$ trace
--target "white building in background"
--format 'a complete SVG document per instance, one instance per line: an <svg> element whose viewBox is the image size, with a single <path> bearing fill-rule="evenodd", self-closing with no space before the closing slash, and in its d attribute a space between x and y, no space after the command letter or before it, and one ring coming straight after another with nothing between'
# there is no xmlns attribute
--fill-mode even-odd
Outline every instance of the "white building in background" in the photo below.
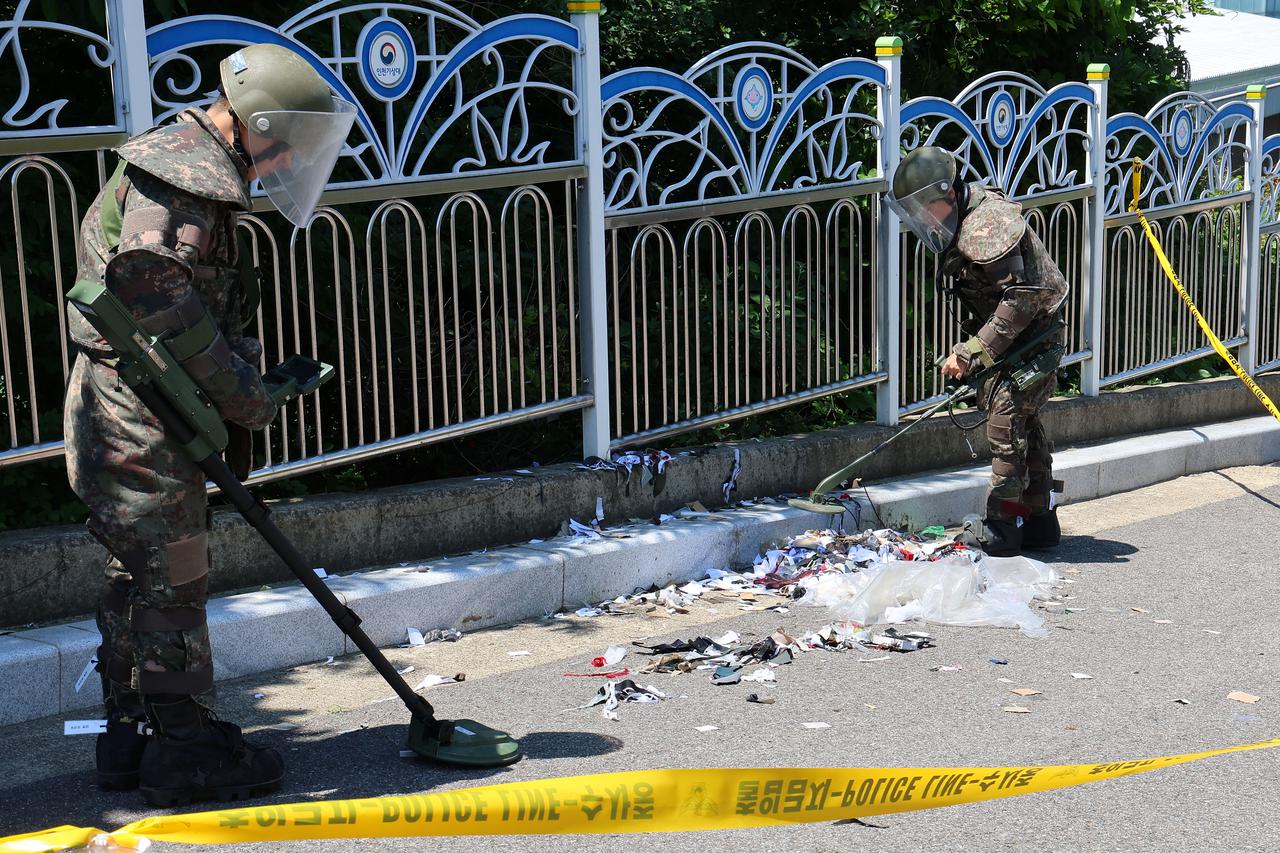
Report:
<svg viewBox="0 0 1280 853"><path fill-rule="evenodd" d="M1219 0L1217 15L1194 15L1182 19L1181 24L1187 31L1174 36L1175 43L1185 51L1188 60L1190 89L1214 101L1243 96L1246 86L1257 84L1269 86L1265 107L1264 134L1280 133L1280 0ZM1242 12L1228 6L1249 9Z"/></svg>

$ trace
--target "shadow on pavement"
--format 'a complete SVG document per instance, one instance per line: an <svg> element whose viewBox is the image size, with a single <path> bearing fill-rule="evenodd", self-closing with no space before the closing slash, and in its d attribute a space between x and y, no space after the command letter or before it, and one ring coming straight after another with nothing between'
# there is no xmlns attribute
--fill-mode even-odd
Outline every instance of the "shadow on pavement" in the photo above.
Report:
<svg viewBox="0 0 1280 853"><path fill-rule="evenodd" d="M1131 544L1109 539L1100 539L1088 536L1064 536L1059 546L1053 550L1035 551L1026 551L1027 556L1053 564L1059 563L1072 564L1092 564L1125 563L1130 562L1130 556L1138 553L1138 549Z"/></svg>
<svg viewBox="0 0 1280 853"><path fill-rule="evenodd" d="M618 751L623 747L624 743L621 739L587 732L560 732L532 732L521 738L520 742L527 759L545 759L575 757L592 757Z"/></svg>

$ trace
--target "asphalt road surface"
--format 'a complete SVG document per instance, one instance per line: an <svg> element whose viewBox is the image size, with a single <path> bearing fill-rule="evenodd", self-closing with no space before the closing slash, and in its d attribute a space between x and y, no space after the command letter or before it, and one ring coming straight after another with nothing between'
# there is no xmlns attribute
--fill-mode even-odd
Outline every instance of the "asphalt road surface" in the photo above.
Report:
<svg viewBox="0 0 1280 853"><path fill-rule="evenodd" d="M822 608L794 607L787 613L740 613L736 601L709 596L684 615L536 621L388 654L400 666L415 666L408 679L465 671L466 682L427 690L442 716L470 716L511 731L524 745L526 760L502 770L460 772L401 757L408 714L359 657L277 671L220 685L220 712L283 751L289 768L284 789L266 803L439 791L488 783L649 768L764 766L939 766L1057 764L1131 760L1253 742L1280 735L1280 645L1275 628L1276 531L1280 526L1280 467L1254 467L1200 475L1060 510L1066 537L1050 562L1064 574L1063 602L1045 610L1051 636L1032 640L1006 629L935 628L939 647L865 663L873 654L809 652L777 671L777 685L712 686L705 673L640 677L679 699L651 705L623 704L619 722L603 720L599 708L564 711L589 701L600 680L568 678L611 644L737 632L749 639L783 626L795 634L831 621ZM221 850L635 850L1024 850L1277 849L1280 803L1275 795L1280 749L1224 756L1156 772L1029 796L868 819L867 825L820 823L775 828L675 834L367 840L230 845ZM0 835L65 824L114 828L149 814L137 793L104 794L91 785L92 737L63 737L61 716L0 729ZM1227 699L1232 690L1261 696L1253 705ZM775 704L748 704L749 692L769 692ZM1025 699L1009 694L1017 686L1042 691ZM1004 713L1008 705L1024 705L1030 714ZM961 666L957 672L931 672L938 664Z"/></svg>

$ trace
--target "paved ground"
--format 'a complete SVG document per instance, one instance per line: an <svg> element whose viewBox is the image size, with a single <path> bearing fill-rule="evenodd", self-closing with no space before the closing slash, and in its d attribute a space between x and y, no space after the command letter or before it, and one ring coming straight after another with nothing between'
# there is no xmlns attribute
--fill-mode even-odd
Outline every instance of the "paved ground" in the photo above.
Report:
<svg viewBox="0 0 1280 853"><path fill-rule="evenodd" d="M825 610L794 607L789 614L738 614L735 602L707 600L687 616L609 618L531 623L469 635L460 642L391 652L413 674L466 672L465 684L432 688L428 695L444 715L473 715L518 734L529 757L504 771L461 773L399 758L407 715L359 658L268 673L221 686L224 716L255 728L293 722L295 731L261 731L291 762L280 802L430 791L493 782L632 769L701 766L901 766L1071 763L1140 758L1256 741L1280 734L1280 648L1274 619L1275 532L1280 522L1280 468L1266 466L1206 474L1062 509L1066 539L1054 556L1073 612L1050 610L1051 637L1035 641L1008 630L938 628L939 648L863 664L857 658L880 655L810 653L779 671L773 706L745 703L755 685L714 687L703 674L646 677L643 681L689 698L650 706L623 705L618 723L602 719L598 709L562 712L592 696L596 680L564 678L612 643L725 632L762 635L781 625L797 631L828 622ZM1274 795L1280 750L1226 756L1141 776L1032 796L872 819L875 826L817 824L778 829L673 835L315 842L269 846L273 850L670 850L674 845L710 850L828 850L842 847L902 850L1018 850L1275 849L1280 806ZM113 828L146 814L136 794L104 795L91 786L92 739L62 737L60 717L0 730L0 834L65 823ZM1264 697L1252 706L1226 699L1236 689ZM1021 701L1007 691L1022 685L1044 693ZM1004 714L1002 705L1028 705L1031 714ZM931 672L936 664L961 664L961 672ZM802 729L805 721L827 721L828 729ZM228 850L268 849L268 845L237 845Z"/></svg>

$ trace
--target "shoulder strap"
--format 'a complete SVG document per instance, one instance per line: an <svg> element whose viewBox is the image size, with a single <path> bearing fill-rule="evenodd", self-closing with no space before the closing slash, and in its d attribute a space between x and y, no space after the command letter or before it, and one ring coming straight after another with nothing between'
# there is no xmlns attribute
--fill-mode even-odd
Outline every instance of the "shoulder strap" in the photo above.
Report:
<svg viewBox="0 0 1280 853"><path fill-rule="evenodd" d="M113 250L120 244L123 214L118 192L128 162L121 158L111 177L104 186L102 193L102 202L99 217L99 224L107 249Z"/></svg>

